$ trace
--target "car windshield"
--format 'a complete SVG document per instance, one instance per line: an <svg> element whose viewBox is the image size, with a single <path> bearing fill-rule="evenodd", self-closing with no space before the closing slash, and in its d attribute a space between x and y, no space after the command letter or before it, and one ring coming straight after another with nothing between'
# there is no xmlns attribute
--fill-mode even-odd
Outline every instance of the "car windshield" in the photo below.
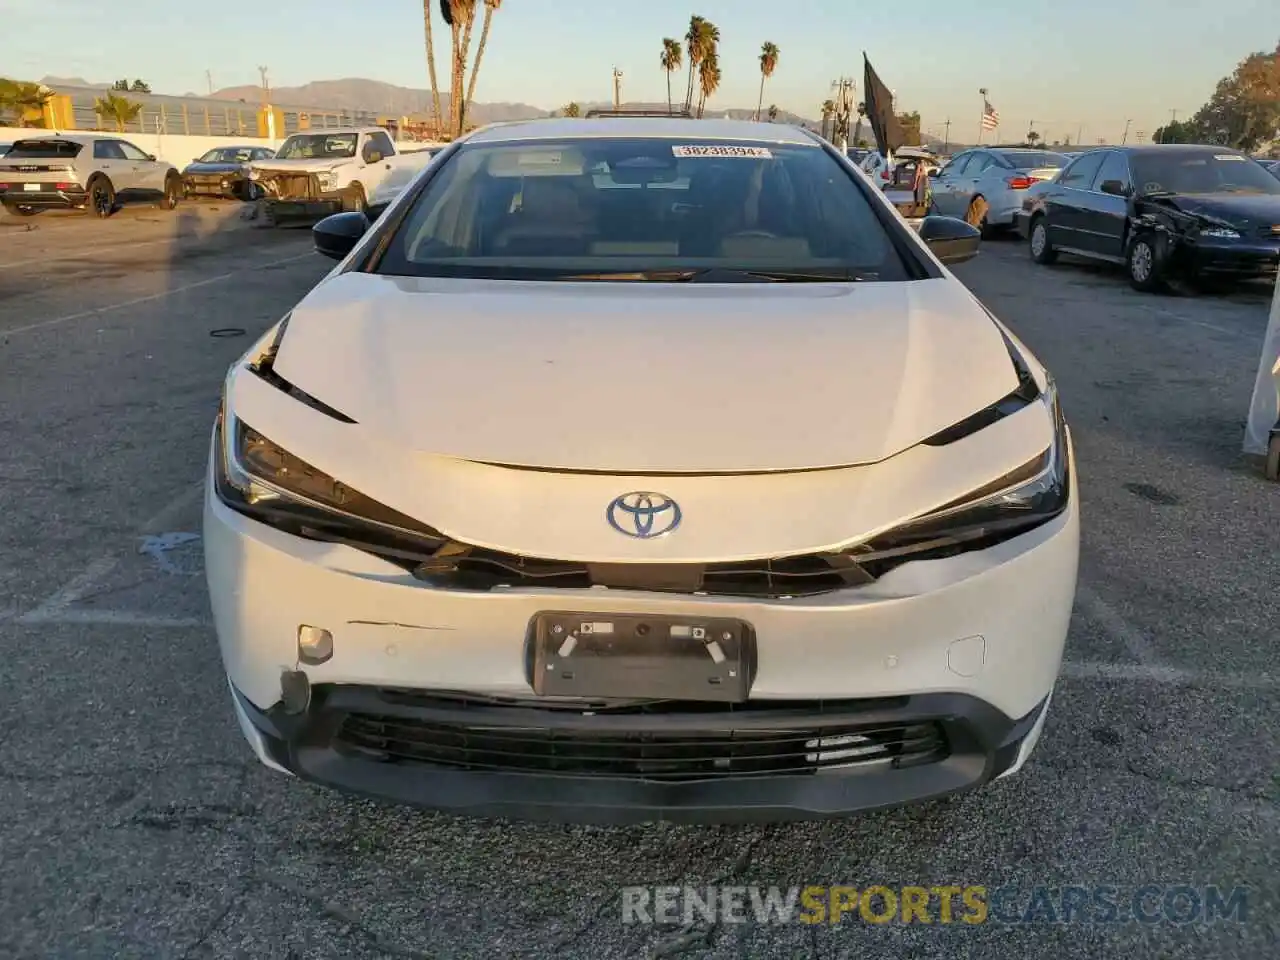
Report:
<svg viewBox="0 0 1280 960"><path fill-rule="evenodd" d="M1017 151L1000 152L1000 156L1016 169L1060 168L1065 166L1070 158L1062 154L1045 151L1034 151L1021 150Z"/></svg>
<svg viewBox="0 0 1280 960"><path fill-rule="evenodd" d="M379 274L520 279L680 280L724 275L726 271L768 279L905 280L914 275L854 176L820 145L661 139L578 139L465 144L432 177L398 228L376 268Z"/></svg>
<svg viewBox="0 0 1280 960"><path fill-rule="evenodd" d="M1131 158L1135 182L1140 193L1204 194L1209 193L1251 193L1280 194L1280 182L1247 156L1228 150L1220 152L1183 152L1136 154Z"/></svg>
<svg viewBox="0 0 1280 960"><path fill-rule="evenodd" d="M199 158L199 162L206 163L244 163L252 159L252 150L248 148L216 148L209 151Z"/></svg>
<svg viewBox="0 0 1280 960"><path fill-rule="evenodd" d="M358 137L357 133L335 134L327 134L319 133L294 135L287 139L276 155L276 159L325 159L350 158L355 156Z"/></svg>
<svg viewBox="0 0 1280 960"><path fill-rule="evenodd" d="M49 139L35 139L23 141L17 141L5 155L6 159L72 159L78 156L82 148L82 144L69 141Z"/></svg>

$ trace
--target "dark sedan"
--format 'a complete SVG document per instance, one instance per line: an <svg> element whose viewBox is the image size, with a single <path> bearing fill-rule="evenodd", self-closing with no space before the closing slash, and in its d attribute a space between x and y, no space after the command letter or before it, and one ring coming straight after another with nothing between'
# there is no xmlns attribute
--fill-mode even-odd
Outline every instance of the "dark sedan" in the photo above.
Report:
<svg viewBox="0 0 1280 960"><path fill-rule="evenodd" d="M1096 149L1075 158L1036 198L1021 223L1030 241L1031 257L1039 263L1051 263L1062 253L1125 264L1133 287L1150 292L1161 288L1169 281L1205 282L1275 276L1280 266L1280 182L1245 154L1229 148L1193 145L1147 145Z"/></svg>
<svg viewBox="0 0 1280 960"><path fill-rule="evenodd" d="M270 148L251 146L227 146L212 149L193 161L182 172L185 194L190 197L203 196L246 200L253 199L253 189L247 178L247 165L254 161L272 159L276 152Z"/></svg>

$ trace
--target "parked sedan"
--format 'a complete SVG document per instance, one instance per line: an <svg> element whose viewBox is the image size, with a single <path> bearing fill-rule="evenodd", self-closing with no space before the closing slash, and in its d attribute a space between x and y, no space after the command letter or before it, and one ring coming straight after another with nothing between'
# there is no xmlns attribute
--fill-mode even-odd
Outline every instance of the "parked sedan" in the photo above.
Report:
<svg viewBox="0 0 1280 960"><path fill-rule="evenodd" d="M489 126L466 135L430 163L380 219L345 211L315 226L317 248L341 262L229 370L211 439L203 528L208 588L232 704L245 737L266 766L335 788L474 815L601 821L819 818L948 795L1020 770L1041 734L1058 675L1076 586L1080 528L1071 442L1052 376L944 266L976 255L979 232L961 221L928 217L917 234L835 148L810 132L770 122L624 117L539 120Z"/></svg>
<svg viewBox="0 0 1280 960"><path fill-rule="evenodd" d="M212 149L193 161L182 172L184 188L187 196L208 196L245 200L252 199L254 192L248 179L248 164L254 161L271 159L276 152L269 148L257 146L227 146Z"/></svg>
<svg viewBox="0 0 1280 960"><path fill-rule="evenodd" d="M963 218L982 229L988 235L1014 227L1026 191L1038 182L1053 179L1068 161L1061 153L1027 148L976 148L959 154L937 174L932 185L934 206L939 214Z"/></svg>
<svg viewBox="0 0 1280 960"><path fill-rule="evenodd" d="M1131 283L1138 290L1155 291L1171 280L1203 281L1274 276L1280 268L1280 181L1242 152L1219 146L1147 145L1093 150L1075 159L1034 203L1028 218L1031 256L1039 263L1052 263L1061 252L1126 265Z"/></svg>

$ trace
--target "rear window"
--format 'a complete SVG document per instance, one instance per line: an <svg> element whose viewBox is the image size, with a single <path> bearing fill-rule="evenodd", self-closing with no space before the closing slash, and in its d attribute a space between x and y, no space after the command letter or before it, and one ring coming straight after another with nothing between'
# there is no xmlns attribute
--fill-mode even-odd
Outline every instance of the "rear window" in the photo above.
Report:
<svg viewBox="0 0 1280 960"><path fill-rule="evenodd" d="M830 279L907 280L919 271L906 263L853 173L818 145L747 142L696 143L678 139L608 139L466 144L449 159L418 196L377 265L379 274L540 280L610 274L600 279L652 279L644 274L713 271L769 271Z"/></svg>
<svg viewBox="0 0 1280 960"><path fill-rule="evenodd" d="M1033 169L1049 167L1056 168L1064 167L1070 158L1062 154L1045 151L1012 151L999 153L1001 157L1016 169Z"/></svg>
<svg viewBox="0 0 1280 960"><path fill-rule="evenodd" d="M6 159L72 159L78 156L82 148L81 144L75 142L49 139L32 139L34 140L16 141L5 156Z"/></svg>

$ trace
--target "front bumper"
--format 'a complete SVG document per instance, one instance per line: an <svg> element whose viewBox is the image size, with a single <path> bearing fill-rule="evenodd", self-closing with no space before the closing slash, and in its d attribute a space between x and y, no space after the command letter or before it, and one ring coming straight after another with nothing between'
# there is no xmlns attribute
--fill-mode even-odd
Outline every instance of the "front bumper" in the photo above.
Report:
<svg viewBox="0 0 1280 960"><path fill-rule="evenodd" d="M225 175L184 175L183 180L184 191L187 197L204 197L235 198L246 194L248 181L242 174L227 174Z"/></svg>
<svg viewBox="0 0 1280 960"><path fill-rule="evenodd" d="M1280 266L1280 238L1272 240L1243 238L1236 240L1201 237L1182 246L1181 253L1185 265L1197 273L1227 276L1253 277L1276 276Z"/></svg>
<svg viewBox="0 0 1280 960"><path fill-rule="evenodd" d="M1013 720L971 695L928 694L883 700L757 703L758 710L599 716L520 703L507 705L360 686L314 687L305 711L291 714L283 704L263 712L231 688L241 726L264 762L309 781L363 795L474 816L600 823L667 821L716 823L816 819L918 802L970 789L1013 770L1033 747L1049 704L1047 696L1025 716ZM861 734L888 731L898 755L861 759L840 751Z"/></svg>
<svg viewBox="0 0 1280 960"><path fill-rule="evenodd" d="M269 211L275 218L321 218L342 211L342 199L338 196L324 196L316 199L267 198L266 204Z"/></svg>
<svg viewBox="0 0 1280 960"><path fill-rule="evenodd" d="M0 202L7 206L41 208L82 208L87 202L86 190L80 185L59 188L52 183L42 184L40 191L26 191L23 183L0 184Z"/></svg>
<svg viewBox="0 0 1280 960"><path fill-rule="evenodd" d="M331 786L435 807L493 813L609 820L821 816L918 800L971 787L1017 768L1030 752L1059 670L1074 597L1079 547L1078 501L1073 463L1069 509L1042 527L988 550L902 566L873 584L806 599L759 601L631 591L531 589L479 593L429 588L400 568L349 547L298 539L236 513L218 501L210 483L203 516L206 569L219 642L243 731L264 763ZM642 775L580 778L547 771L480 772L424 763L385 763L344 753L332 740L346 713L386 713L379 687L526 699L532 696L523 643L532 616L553 608L595 612L738 617L753 625L758 661L749 706L789 703L806 731L823 724L831 701L842 723L939 723L947 731L947 757L906 769L862 768L798 775L655 784ZM332 631L334 656L319 666L300 667L296 644L301 623ZM314 696L305 714L289 717L282 708L282 675L303 670ZM718 719L698 710L703 731L738 730L743 714Z"/></svg>

